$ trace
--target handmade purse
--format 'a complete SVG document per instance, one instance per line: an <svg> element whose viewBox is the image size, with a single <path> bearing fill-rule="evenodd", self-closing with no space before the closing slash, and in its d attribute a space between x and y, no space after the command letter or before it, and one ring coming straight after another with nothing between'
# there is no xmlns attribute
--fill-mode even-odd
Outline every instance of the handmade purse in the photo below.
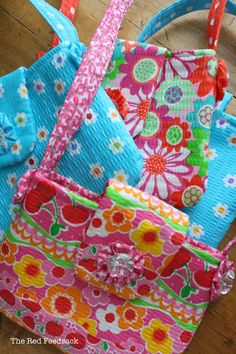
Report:
<svg viewBox="0 0 236 354"><path fill-rule="evenodd" d="M104 81L103 86L115 103L121 114L130 133L143 156L144 164L141 179L137 187L164 200L179 208L193 206L200 200L206 188L208 175L208 161L209 137L213 111L216 103L223 98L225 87L227 83L225 63L221 60L217 61L215 51L220 31L221 21L224 11L226 0L213 0L209 17L212 29L212 36L208 38L209 49L203 50L196 50L172 51L144 43L155 31L182 14L183 10L187 7L190 12L189 1L181 1L176 3L164 10L144 30L138 38L138 42L121 40L116 43L115 50ZM190 1L197 9L201 9L206 1ZM220 5L215 9L216 4Z"/></svg>
<svg viewBox="0 0 236 354"><path fill-rule="evenodd" d="M82 56L87 48L80 42L74 25L58 11L45 2L38 0L31 0L31 2L44 17L61 39L61 43L50 51L28 69L20 68L0 79L0 174L1 196L0 221L0 236L4 234L10 222L12 213L12 190L16 182L29 168L33 169L37 167L42 158L48 140L58 118L58 114L77 70L82 60ZM74 137L57 169L75 181L95 192L102 193L108 178L116 178L125 181L131 185L136 185L140 178L142 167L142 157L126 128L114 105L102 88L100 88L90 109L84 116L84 123L82 127ZM71 163L73 158L73 168Z"/></svg>
<svg viewBox="0 0 236 354"><path fill-rule="evenodd" d="M76 12L76 10L78 6L78 0L63 0L61 1L60 12L64 15L72 22L73 22ZM51 44L51 48L53 48L59 44L59 38L55 33ZM37 57L38 59L44 55L45 53L41 51L37 54Z"/></svg>
<svg viewBox="0 0 236 354"><path fill-rule="evenodd" d="M108 9L85 55L63 106L39 169L27 172L19 182L15 202L21 205L0 247L0 288L1 310L9 318L58 346L67 353L111 353L115 351L137 353L180 353L187 347L202 318L210 300L216 300L220 293L226 293L231 289L234 276L233 267L227 256L236 239L222 252L190 239L185 236L189 221L188 216L157 198L116 180L110 180L101 196L87 190L55 172L54 168L74 135L81 125L84 113L92 102L104 75L113 50L113 46L122 17L132 1L112 0Z"/></svg>

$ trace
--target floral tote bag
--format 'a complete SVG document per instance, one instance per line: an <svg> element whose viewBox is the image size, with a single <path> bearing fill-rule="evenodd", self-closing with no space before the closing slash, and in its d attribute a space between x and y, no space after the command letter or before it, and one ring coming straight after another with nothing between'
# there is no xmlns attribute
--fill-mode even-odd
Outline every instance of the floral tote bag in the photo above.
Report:
<svg viewBox="0 0 236 354"><path fill-rule="evenodd" d="M20 205L0 247L0 310L9 318L39 335L49 339L67 353L111 353L115 351L127 353L180 353L187 347L202 318L210 300L214 300L231 289L234 277L233 264L228 258L229 250L236 243L235 239L221 252L186 237L189 220L187 215L155 197L116 180L110 180L101 197L53 171L76 131L81 127L85 111L92 101L107 69L120 23L131 1L112 0L108 9L85 55L63 106L39 169L28 171L19 182L15 202Z"/></svg>
<svg viewBox="0 0 236 354"><path fill-rule="evenodd" d="M205 191L208 178L208 158L210 130L215 103L222 99L227 81L225 63L221 60L217 60L215 52L220 31L221 21L227 0L213 1L209 15L209 26L213 28L208 41L208 49L202 50L195 50L171 51L144 42L155 32L174 19L191 10L199 10L207 7L204 0L190 2L180 0L161 12L151 21L140 35L137 42L122 40L117 42L113 56L104 80L103 86L118 108L125 122L127 128L143 156L144 162L141 180L136 186L140 189L156 196L179 208L193 206L200 200ZM221 5L215 9L216 3Z"/></svg>
<svg viewBox="0 0 236 354"><path fill-rule="evenodd" d="M18 179L29 169L38 168L51 133L57 121L59 112L67 94L86 48L79 40L76 30L72 23L57 10L42 0L32 0L31 2L44 17L58 35L61 41L59 45L49 51L28 69L22 67L7 75L0 78L0 184L1 188L0 229L0 240L11 219L13 207L11 203L15 184ZM57 169L61 172L92 191L102 193L108 178L115 178L122 179L131 185L136 185L140 179L142 167L142 157L126 128L123 121L113 103L104 90L100 87L91 107L85 114L83 127L76 133ZM72 158L74 162L73 168L71 162Z"/></svg>

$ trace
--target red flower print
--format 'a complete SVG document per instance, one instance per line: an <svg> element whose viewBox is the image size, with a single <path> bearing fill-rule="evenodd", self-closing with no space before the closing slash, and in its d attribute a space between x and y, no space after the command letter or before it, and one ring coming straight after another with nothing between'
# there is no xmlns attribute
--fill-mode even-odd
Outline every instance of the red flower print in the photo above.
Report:
<svg viewBox="0 0 236 354"><path fill-rule="evenodd" d="M191 133L189 129L189 124L186 122L181 122L180 118L176 116L176 118L169 120L164 120L162 123L162 128L159 134L160 139L163 141L163 147L166 147L168 151L170 151L174 150L178 152L179 152L181 147L186 147L187 145L187 140L191 137Z"/></svg>
<svg viewBox="0 0 236 354"><path fill-rule="evenodd" d="M129 105L121 91L122 90L116 89L107 88L105 91L109 96L113 102L117 109L123 119L124 121L129 111Z"/></svg>
<svg viewBox="0 0 236 354"><path fill-rule="evenodd" d="M169 264L164 270L161 274L161 276L165 277L169 277L172 273L174 271L181 268L191 260L191 254L187 249L183 248L181 248L178 253L177 253L173 259Z"/></svg>
<svg viewBox="0 0 236 354"><path fill-rule="evenodd" d="M194 176L190 181L184 180L183 182L183 186L185 183L185 189L181 191L172 193L172 200L174 203L175 207L180 208L186 207L190 207L198 203L201 198L203 195L205 189L204 184L202 180L199 176Z"/></svg>
<svg viewBox="0 0 236 354"><path fill-rule="evenodd" d="M199 83L199 84L197 92L198 96L203 97L210 93L213 89L213 94L216 99L217 93L217 83L216 79L217 71L217 65L216 58L215 58L211 56L205 56L200 58L196 61L198 68L193 71L190 80L193 84Z"/></svg>

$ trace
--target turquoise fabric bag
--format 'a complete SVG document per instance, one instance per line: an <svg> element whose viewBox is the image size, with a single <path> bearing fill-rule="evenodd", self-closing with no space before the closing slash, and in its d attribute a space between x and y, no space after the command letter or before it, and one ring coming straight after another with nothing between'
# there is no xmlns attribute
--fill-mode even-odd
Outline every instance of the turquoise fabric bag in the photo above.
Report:
<svg viewBox="0 0 236 354"><path fill-rule="evenodd" d="M210 142L209 159L209 176L207 189L204 195L197 205L193 207L181 209L190 216L190 226L188 230L188 236L192 238L200 240L202 242L215 248L219 245L236 216L236 117L235 117L224 112L233 96L229 93L226 93L223 100L214 111L213 118ZM146 26L137 39L139 41L145 41L159 30L172 21L172 20L191 12L200 10L209 9L211 3L204 0L199 0L191 1L190 5L188 0L180 0L156 14ZM229 0L224 11L236 16L236 5L233 1Z"/></svg>
<svg viewBox="0 0 236 354"><path fill-rule="evenodd" d="M49 138L56 122L58 113L80 64L86 48L79 40L76 29L71 22L58 11L42 0L32 0L30 1L46 20L59 37L61 41L59 45L50 51L28 69L20 68L0 79L0 183L1 193L0 226L1 234L6 229L10 222L12 209L11 203L12 197L12 190L16 181L29 167L35 169L41 160ZM116 178L135 186L139 180L142 168L142 158L135 144L126 129L123 121L112 102L101 87L95 98L93 105L86 115L83 125L70 145L59 166L57 167L61 174L69 176L76 182L97 193L101 193L104 189L106 183L109 178Z"/></svg>

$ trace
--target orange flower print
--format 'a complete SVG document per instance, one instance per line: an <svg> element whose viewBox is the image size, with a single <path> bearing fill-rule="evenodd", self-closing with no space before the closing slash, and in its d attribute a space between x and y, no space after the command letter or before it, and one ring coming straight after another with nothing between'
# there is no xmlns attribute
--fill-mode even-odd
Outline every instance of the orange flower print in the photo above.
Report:
<svg viewBox="0 0 236 354"><path fill-rule="evenodd" d="M145 340L148 353L154 354L159 353L172 354L173 352L172 346L173 342L169 334L170 328L169 324L165 324L160 321L155 319L150 321L149 326L145 327L142 331L142 338Z"/></svg>
<svg viewBox="0 0 236 354"><path fill-rule="evenodd" d="M9 242L5 237L2 241L1 245L0 246L0 263L2 263L4 262L8 264L13 264L15 260L15 255L17 251L17 245Z"/></svg>
<svg viewBox="0 0 236 354"><path fill-rule="evenodd" d="M42 307L48 312L59 318L69 318L79 323L81 319L89 318L88 317L90 313L90 307L85 303L81 303L81 292L78 288L72 287L66 288L60 285L54 285L47 290L47 295L41 302Z"/></svg>
<svg viewBox="0 0 236 354"><path fill-rule="evenodd" d="M14 269L16 273L19 277L19 281L22 285L27 287L32 285L38 288L43 287L44 285L44 276L45 276L41 268L42 261L40 259L36 259L30 255L25 255L23 256L22 256L21 260L14 265Z"/></svg>
<svg viewBox="0 0 236 354"><path fill-rule="evenodd" d="M110 209L105 211L104 210L103 216L106 221L105 229L109 232L113 232L117 231L124 232L128 232L130 231L132 226L131 222L135 215L135 212L126 208L126 209L116 206L115 206Z"/></svg>
<svg viewBox="0 0 236 354"><path fill-rule="evenodd" d="M137 330L141 329L143 326L143 318L146 314L146 310L143 308L134 306L131 304L127 303L126 302L124 306L119 306L116 311L119 316L118 324L121 329L128 329L133 328L131 329Z"/></svg>
<svg viewBox="0 0 236 354"><path fill-rule="evenodd" d="M37 298L35 290L31 289L30 289L23 287L21 287L21 286L17 288L16 293L15 295L20 298L26 300L28 300L36 302L38 301L38 296Z"/></svg>
<svg viewBox="0 0 236 354"><path fill-rule="evenodd" d="M157 256L161 254L162 252L162 248L163 242L160 238L159 235L160 229L161 231L161 226L157 225L153 225L150 221L144 221L140 223L139 228L131 233L131 238L135 243L138 250L145 253L149 253L154 255Z"/></svg>
<svg viewBox="0 0 236 354"><path fill-rule="evenodd" d="M198 91L197 92L198 96L203 97L210 93L213 89L213 93L214 97L216 97L217 91L216 81L217 69L217 62L215 58L211 56L205 56L203 57L202 57L197 60L198 68L193 71L190 80L193 84L199 83Z"/></svg>

